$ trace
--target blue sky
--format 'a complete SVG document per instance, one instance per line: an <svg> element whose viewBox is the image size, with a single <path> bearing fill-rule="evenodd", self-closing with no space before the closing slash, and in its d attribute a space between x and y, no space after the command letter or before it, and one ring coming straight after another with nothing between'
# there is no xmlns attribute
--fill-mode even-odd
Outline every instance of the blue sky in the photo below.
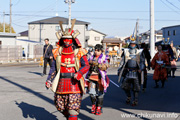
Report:
<svg viewBox="0 0 180 120"><path fill-rule="evenodd" d="M144 32L149 30L149 0L76 0L76 3L72 4L72 18L74 18L91 23L89 27L102 32L110 36L128 36L133 33L137 17L139 20L140 32ZM59 16L68 18L68 12L68 5L64 3L64 0L12 0L12 5L13 3L12 10L12 25L17 33L21 32L28 29L28 22L54 17L57 10L59 15ZM180 0L155 0L155 29L160 29L165 26L169 26L176 25L180 24ZM9 14L9 0L0 0L0 22L3 22L3 18L2 13L4 11ZM9 24L9 16L5 16L5 20Z"/></svg>

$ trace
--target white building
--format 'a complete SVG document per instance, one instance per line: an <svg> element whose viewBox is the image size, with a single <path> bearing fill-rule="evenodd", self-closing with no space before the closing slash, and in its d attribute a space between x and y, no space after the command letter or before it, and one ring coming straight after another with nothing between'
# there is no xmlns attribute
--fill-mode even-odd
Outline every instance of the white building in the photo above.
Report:
<svg viewBox="0 0 180 120"><path fill-rule="evenodd" d="M64 29L67 28L68 24L68 18L58 17L52 17L54 18L50 18L36 21L28 23L29 29L29 40L36 41L44 44L44 40L45 38L49 38L50 42L50 44L55 45L56 42L58 41L55 34L60 28L59 21L62 21L63 23L63 27ZM79 30L80 34L77 38L79 39L82 45L82 47L87 47L84 45L88 44L86 42L89 37L87 37L88 26L90 23L82 21L76 20L76 21L75 25L73 29L76 30L76 29Z"/></svg>
<svg viewBox="0 0 180 120"><path fill-rule="evenodd" d="M16 37L20 35L19 34L11 33L6 33L0 32L0 63L14 61L18 60L22 58L22 47L17 45L16 44Z"/></svg>
<svg viewBox="0 0 180 120"><path fill-rule="evenodd" d="M16 37L21 35L18 34L12 33L6 33L0 32L0 45L16 45Z"/></svg>
<svg viewBox="0 0 180 120"><path fill-rule="evenodd" d="M139 39L141 43L146 42L144 43L149 44L150 35L150 31L146 31L146 32L139 34ZM155 43L161 42L163 38L162 31L163 30L156 30L155 32L155 36L154 37Z"/></svg>
<svg viewBox="0 0 180 120"><path fill-rule="evenodd" d="M93 47L97 44L102 44L102 41L105 37L107 35L103 33L93 29L90 29L89 32L89 36L88 45L89 47Z"/></svg>

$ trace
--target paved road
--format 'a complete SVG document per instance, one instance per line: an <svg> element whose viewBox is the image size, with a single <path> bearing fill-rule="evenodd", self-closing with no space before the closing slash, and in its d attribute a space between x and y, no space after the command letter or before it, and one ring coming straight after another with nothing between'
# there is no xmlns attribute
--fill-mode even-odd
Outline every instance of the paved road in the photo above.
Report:
<svg viewBox="0 0 180 120"><path fill-rule="evenodd" d="M44 86L45 81L47 76L41 77L42 68L35 65L18 65L14 66L0 66L0 120L36 120L66 120L56 109L53 104L53 94L50 90L46 90ZM180 69L176 70L176 78L169 78L165 85L165 88L153 89L154 83L152 79L152 71L149 71L148 82L147 89L145 93L140 93L139 100L139 105L135 107L130 106L125 104L125 93L122 89L111 83L105 96L104 103L103 111L104 113L100 116L96 116L90 113L91 106L90 99L88 95L84 95L82 103L81 112L80 110L79 120L127 120L180 120L180 84ZM113 82L117 84L117 78L116 74L117 72L117 68L110 68L108 72L109 77ZM180 62L179 64L178 68L180 68Z"/></svg>

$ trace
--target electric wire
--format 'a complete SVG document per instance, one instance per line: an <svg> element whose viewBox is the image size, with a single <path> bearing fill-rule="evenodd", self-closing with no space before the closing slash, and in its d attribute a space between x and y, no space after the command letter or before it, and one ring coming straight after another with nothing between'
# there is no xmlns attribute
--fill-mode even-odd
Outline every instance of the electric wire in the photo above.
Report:
<svg viewBox="0 0 180 120"><path fill-rule="evenodd" d="M176 11L170 7L162 0L160 0L163 4L174 12L180 15L180 13Z"/></svg>
<svg viewBox="0 0 180 120"><path fill-rule="evenodd" d="M32 16L31 16L25 17L15 20L13 21L19 22L23 21L28 19L28 20L33 18L37 16L34 16L32 15L37 15L38 13L42 13L42 11L46 10L44 9L48 9L52 7L53 7L56 2L57 1L54 2L48 6L40 10L35 12L32 14L31 13Z"/></svg>
<svg viewBox="0 0 180 120"><path fill-rule="evenodd" d="M14 4L12 5L15 6L19 4L21 0L19 0Z"/></svg>
<svg viewBox="0 0 180 120"><path fill-rule="evenodd" d="M168 0L166 0L168 3L177 9L180 10L180 8L178 7Z"/></svg>

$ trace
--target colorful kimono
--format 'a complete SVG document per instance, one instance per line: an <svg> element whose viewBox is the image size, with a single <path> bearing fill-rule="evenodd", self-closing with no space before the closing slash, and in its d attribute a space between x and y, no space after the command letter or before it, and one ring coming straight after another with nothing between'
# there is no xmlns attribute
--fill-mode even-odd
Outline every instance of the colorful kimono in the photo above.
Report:
<svg viewBox="0 0 180 120"><path fill-rule="evenodd" d="M96 115L100 115L102 110L104 95L106 91L108 86L109 86L109 79L107 75L107 71L108 65L107 56L102 54L99 56L92 55L89 60L90 68L85 78L89 80L85 83L88 83L89 92L92 104L91 114L92 113L96 113Z"/></svg>
<svg viewBox="0 0 180 120"><path fill-rule="evenodd" d="M107 75L107 71L106 70L104 71L100 69L99 68L99 72L101 77L101 85L103 86L104 90L105 93L107 89L108 86L109 88L109 79ZM106 55L101 54L98 59L98 64L105 64L107 61L108 56ZM89 59L88 61L90 61L94 59L94 55L92 55ZM89 78L87 78L90 71L88 71L86 77L87 80Z"/></svg>

